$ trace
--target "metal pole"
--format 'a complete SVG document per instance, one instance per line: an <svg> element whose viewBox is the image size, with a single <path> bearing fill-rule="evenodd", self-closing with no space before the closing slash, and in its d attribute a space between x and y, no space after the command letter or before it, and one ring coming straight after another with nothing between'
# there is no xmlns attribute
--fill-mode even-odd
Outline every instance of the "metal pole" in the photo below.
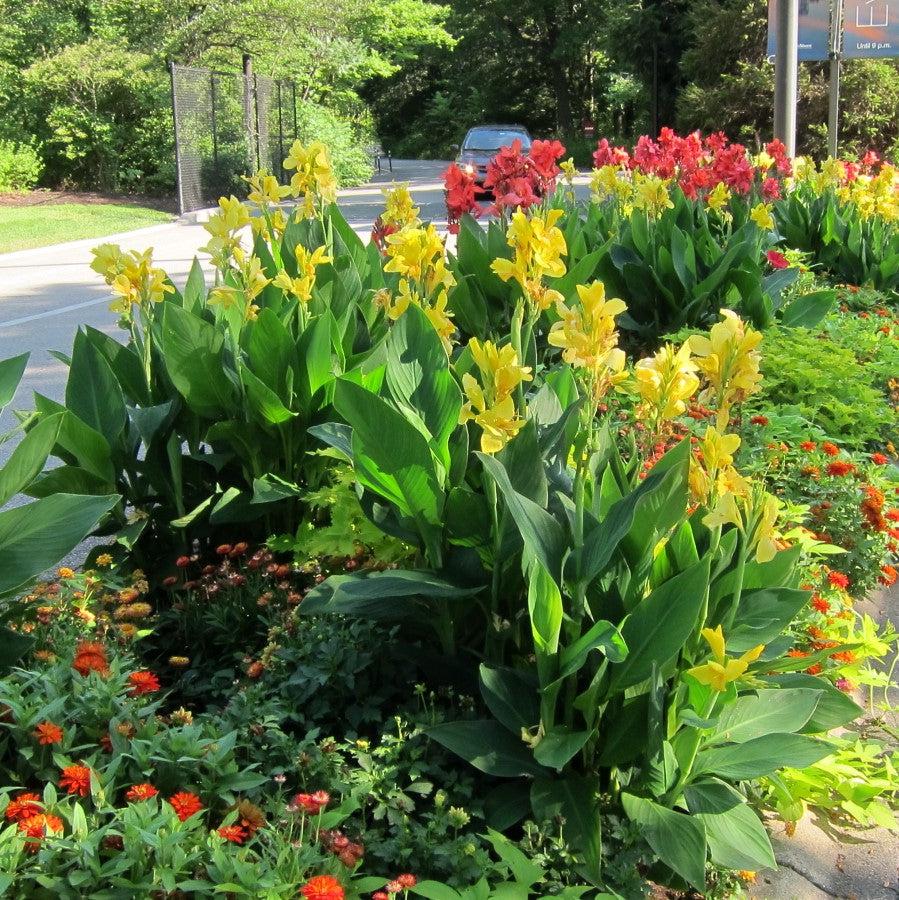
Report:
<svg viewBox="0 0 899 900"><path fill-rule="evenodd" d="M211 110L211 120L214 166L217 178L218 168L218 149L217 118L216 107L217 103L216 88L216 76L214 72L210 72L210 88Z"/></svg>
<svg viewBox="0 0 899 900"><path fill-rule="evenodd" d="M183 193L183 183L179 134L179 130L175 73L175 63L170 60L169 65L174 135L174 146L176 170L176 186L178 198L179 215L185 214L185 207Z"/></svg>
<svg viewBox="0 0 899 900"><path fill-rule="evenodd" d="M276 173L279 181L282 181L284 172L282 164L285 156L284 152L283 131L282 102L282 83L279 79L277 83L278 120L279 142L279 160L278 169Z"/></svg>
<svg viewBox="0 0 899 900"><path fill-rule="evenodd" d="M774 136L783 142L789 155L795 155L796 139L796 121L798 66L798 10L799 0L777 0L777 17L774 107Z"/></svg>
<svg viewBox="0 0 899 900"><path fill-rule="evenodd" d="M841 61L843 0L833 0L831 31L831 41L829 71L830 78L829 87L828 122L828 156L835 159L838 151L839 111L839 103L841 68Z"/></svg>
<svg viewBox="0 0 899 900"><path fill-rule="evenodd" d="M258 82L254 73L253 78L253 96L255 116L255 125L256 169L262 168L262 159L260 137L259 103L258 96ZM249 173L255 175L255 169Z"/></svg>
<svg viewBox="0 0 899 900"><path fill-rule="evenodd" d="M254 156L254 151L256 147L256 141L254 131L254 116L253 109L254 103L253 92L252 59L249 54L243 54L243 121L246 144L246 151L248 174L255 172L257 167Z"/></svg>

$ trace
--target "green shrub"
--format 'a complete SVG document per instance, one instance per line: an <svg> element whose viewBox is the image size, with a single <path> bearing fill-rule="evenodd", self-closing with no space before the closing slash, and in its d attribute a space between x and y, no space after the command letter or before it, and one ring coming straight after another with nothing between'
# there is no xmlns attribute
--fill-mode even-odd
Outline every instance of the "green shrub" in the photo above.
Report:
<svg viewBox="0 0 899 900"><path fill-rule="evenodd" d="M328 145L339 185L343 187L361 184L368 180L372 172L372 163L369 148L375 141L369 129L343 118L336 112L322 105L306 102L299 106L297 112L297 137L304 142L315 140L321 141Z"/></svg>
<svg viewBox="0 0 899 900"><path fill-rule="evenodd" d="M43 162L37 150L32 145L0 140L0 191L26 191L35 187L43 172L44 167Z"/></svg>

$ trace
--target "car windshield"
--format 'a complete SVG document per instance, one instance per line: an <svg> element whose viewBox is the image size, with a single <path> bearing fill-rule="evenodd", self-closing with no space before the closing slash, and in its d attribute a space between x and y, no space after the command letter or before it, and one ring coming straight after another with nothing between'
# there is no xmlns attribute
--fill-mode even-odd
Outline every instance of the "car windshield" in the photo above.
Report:
<svg viewBox="0 0 899 900"><path fill-rule="evenodd" d="M481 128L471 130L466 136L463 146L464 150L498 151L501 147L511 145L515 139L520 140L523 147L527 148L530 144L530 140L526 133L518 130L510 129Z"/></svg>

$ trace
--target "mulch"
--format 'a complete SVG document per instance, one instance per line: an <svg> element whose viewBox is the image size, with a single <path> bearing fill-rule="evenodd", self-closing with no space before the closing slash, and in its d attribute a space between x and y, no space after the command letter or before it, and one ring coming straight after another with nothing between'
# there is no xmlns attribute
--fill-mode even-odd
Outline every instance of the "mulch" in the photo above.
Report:
<svg viewBox="0 0 899 900"><path fill-rule="evenodd" d="M144 195L112 194L76 191L41 189L23 193L0 193L0 207L26 207L63 204L68 203L130 205L141 206L173 214L177 213L177 203L175 197L151 197Z"/></svg>

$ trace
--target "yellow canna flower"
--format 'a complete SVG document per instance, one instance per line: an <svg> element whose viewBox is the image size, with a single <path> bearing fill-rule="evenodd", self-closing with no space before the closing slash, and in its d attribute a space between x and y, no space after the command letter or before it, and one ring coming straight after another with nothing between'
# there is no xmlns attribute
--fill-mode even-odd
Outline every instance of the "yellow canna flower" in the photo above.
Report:
<svg viewBox="0 0 899 900"><path fill-rule="evenodd" d="M561 277L566 271L562 257L567 255L567 247L563 233L556 224L564 212L559 209L548 210L544 215L534 213L529 217L519 208L513 215L507 231L507 243L513 250L512 260L500 258L493 261L490 268L504 281L515 280L521 287L524 295L534 311L545 310L559 298L558 292L549 292L541 280L545 277Z"/></svg>
<svg viewBox="0 0 899 900"><path fill-rule="evenodd" d="M316 267L331 262L332 258L328 255L326 246L320 246L310 253L303 245L297 243L295 250L298 272L297 277L293 278L285 271L281 270L273 281L274 285L297 298L301 303L306 304L311 300L316 277Z"/></svg>
<svg viewBox="0 0 899 900"><path fill-rule="evenodd" d="M590 181L591 199L595 202L602 202L613 200L620 204L630 199L632 188L631 180L616 166L606 165L591 172Z"/></svg>
<svg viewBox="0 0 899 900"><path fill-rule="evenodd" d="M775 222L771 210L772 208L770 204L760 202L750 211L750 219L761 229L765 231L773 230L775 226Z"/></svg>
<svg viewBox="0 0 899 900"><path fill-rule="evenodd" d="M725 183L719 182L709 193L706 200L708 208L718 212L724 208L729 203L731 196L731 192Z"/></svg>
<svg viewBox="0 0 899 900"><path fill-rule="evenodd" d="M285 169L294 171L290 185L293 195L304 199L300 211L303 216L308 217L314 214L316 201L327 204L336 202L337 192L337 184L327 146L319 141L313 141L307 146L297 139L291 147L283 164Z"/></svg>
<svg viewBox="0 0 899 900"><path fill-rule="evenodd" d="M433 224L424 227L408 226L386 237L386 254L388 258L384 271L397 273L404 277L417 282L423 292L429 295L441 287L450 289L456 282L446 263L444 243Z"/></svg>
<svg viewBox="0 0 899 900"><path fill-rule="evenodd" d="M758 390L762 378L759 370L760 356L756 349L762 339L762 335L746 324L731 310L721 309L722 320L711 327L708 337L701 335L690 336L689 342L699 368L705 376L707 386L700 395L700 401L717 408L717 428L722 429L727 425L731 408Z"/></svg>
<svg viewBox="0 0 899 900"><path fill-rule="evenodd" d="M667 343L652 357L641 359L636 363L634 372L637 391L643 401L642 410L653 422L656 427L662 422L673 419L686 411L686 401L699 389L699 379L695 374L698 365L691 358L690 344L686 342L679 348Z"/></svg>
<svg viewBox="0 0 899 900"><path fill-rule="evenodd" d="M252 254L247 255L239 246L233 253L234 259L237 264L239 276L242 282L243 292L248 302L256 298L266 286L270 283L270 279L264 273L261 260L256 256Z"/></svg>
<svg viewBox="0 0 899 900"><path fill-rule="evenodd" d="M562 320L553 324L548 335L549 344L563 349L563 359L576 368L585 370L588 379L592 384L594 400L598 401L610 388L626 378L624 353L618 346L618 335L614 317L626 310L626 304L618 299L606 299L604 284L595 280L590 286L578 285L577 290L581 302L579 306L568 307L560 300L557 304L557 310Z"/></svg>
<svg viewBox="0 0 899 900"><path fill-rule="evenodd" d="M763 563L772 560L779 549L778 542L782 537L775 527L783 505L779 498L763 491L757 504L758 510L758 520L751 537L751 546L755 548L755 558L757 562Z"/></svg>
<svg viewBox="0 0 899 900"><path fill-rule="evenodd" d="M266 208L271 205L275 206L291 193L291 188L286 185L281 185L275 176L265 170L260 170L253 176L242 176L243 180L247 182L250 188L248 200L262 208Z"/></svg>
<svg viewBox="0 0 899 900"><path fill-rule="evenodd" d="M420 209L414 206L409 190L409 183L395 184L391 189L382 189L385 201L385 209L380 218L385 225L392 226L397 229L401 229L407 226L417 226L421 224L418 217Z"/></svg>
<svg viewBox="0 0 899 900"><path fill-rule="evenodd" d="M108 243L99 245L91 250L94 258L90 264L91 269L104 277L109 284L121 271L125 255L120 246Z"/></svg>
<svg viewBox="0 0 899 900"><path fill-rule="evenodd" d="M375 304L383 308L387 317L392 321L397 321L407 310L412 305L418 306L425 313L441 340L448 356L452 350L452 337L455 332L455 326L452 320L452 313L447 309L448 297L446 289L440 290L433 304L429 304L415 289L408 279L400 279L398 294L394 295L387 289L379 290L373 297Z"/></svg>
<svg viewBox="0 0 899 900"><path fill-rule="evenodd" d="M447 291L443 289L439 293L433 305L425 305L423 309L426 316L429 320L440 338L447 355L452 353L452 337L455 333L455 326L452 320L452 313L447 309L448 297Z"/></svg>
<svg viewBox="0 0 899 900"><path fill-rule="evenodd" d="M174 287L168 283L165 271L152 265L152 247L144 251L122 251L117 245L105 244L93 249L94 259L91 264L92 269L103 275L115 298L110 305L110 310L129 317L133 305L146 307L162 301L167 293L174 293Z"/></svg>
<svg viewBox="0 0 899 900"><path fill-rule="evenodd" d="M690 669L688 673L701 683L710 686L721 693L726 689L728 684L740 678L747 670L750 664L759 658L764 650L764 645L758 645L735 659L726 657L726 645L721 624L714 629L704 628L701 633L708 644L712 653L712 661Z"/></svg>
<svg viewBox="0 0 899 900"><path fill-rule="evenodd" d="M241 291L233 286L222 284L214 287L210 290L207 301L209 305L215 306L218 305L227 310L233 308L239 301Z"/></svg>
<svg viewBox="0 0 899 900"><path fill-rule="evenodd" d="M566 181L570 183L577 174L577 170L573 158L568 158L560 163L559 166Z"/></svg>
<svg viewBox="0 0 899 900"><path fill-rule="evenodd" d="M498 452L515 436L525 423L524 419L518 415L512 394L522 382L531 380L531 369L518 364L517 354L511 344L499 348L490 341L482 343L473 337L468 345L480 375L480 383L468 372L462 376L462 385L467 400L460 413L460 424L473 420L482 428L481 451L490 454Z"/></svg>
<svg viewBox="0 0 899 900"><path fill-rule="evenodd" d="M732 524L742 530L743 524L735 494L731 492L724 492L719 496L715 506L703 519L703 524L709 528L722 527L727 524Z"/></svg>
<svg viewBox="0 0 899 900"><path fill-rule="evenodd" d="M643 209L650 218L658 218L665 209L672 209L674 205L670 198L668 190L669 181L654 175L644 175L636 171L633 176L634 180L634 190L633 203L634 209Z"/></svg>

